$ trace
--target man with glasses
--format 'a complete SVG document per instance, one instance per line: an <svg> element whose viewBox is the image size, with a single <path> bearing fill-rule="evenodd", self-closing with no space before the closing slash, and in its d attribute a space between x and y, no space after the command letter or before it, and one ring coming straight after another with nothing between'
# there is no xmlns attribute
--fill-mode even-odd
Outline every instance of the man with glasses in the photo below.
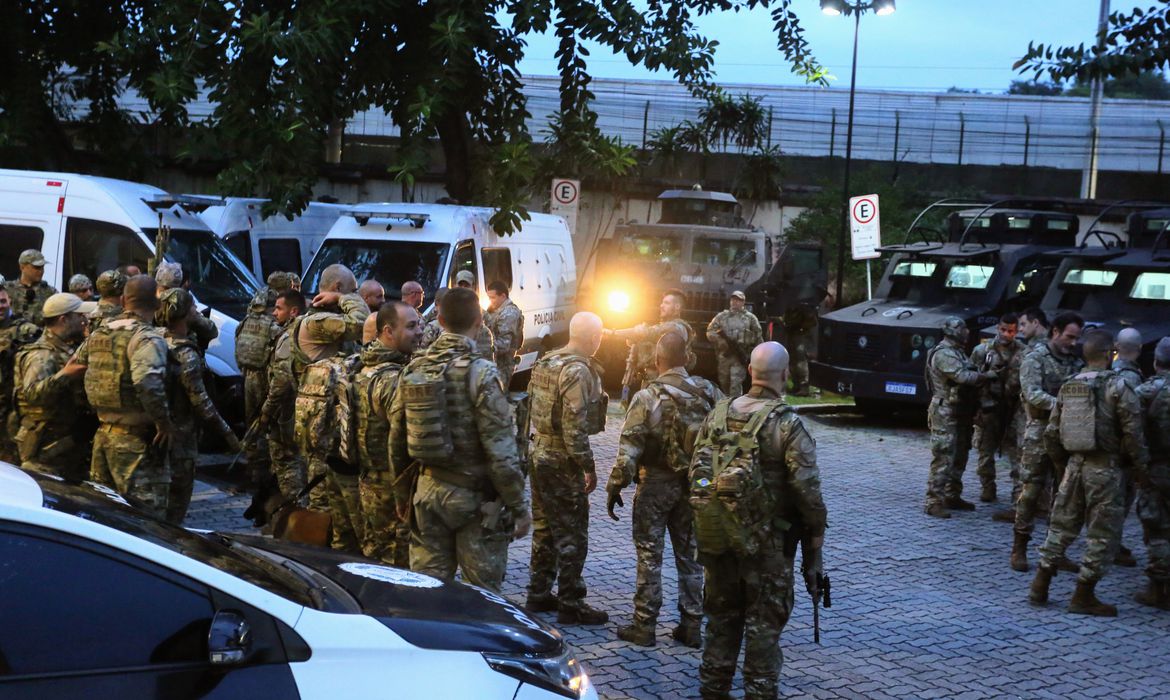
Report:
<svg viewBox="0 0 1170 700"><path fill-rule="evenodd" d="M41 252L35 249L27 249L21 253L18 259L20 274L19 279L6 282L4 286L8 292L14 316L22 317L28 322L41 326L43 322L43 306L49 297L57 293L56 289L43 280L46 261Z"/></svg>

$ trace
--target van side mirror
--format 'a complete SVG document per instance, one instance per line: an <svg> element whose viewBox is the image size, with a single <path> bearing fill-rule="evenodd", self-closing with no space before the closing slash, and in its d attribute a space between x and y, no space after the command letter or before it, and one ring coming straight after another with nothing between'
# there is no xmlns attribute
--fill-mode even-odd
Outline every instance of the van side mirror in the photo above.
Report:
<svg viewBox="0 0 1170 700"><path fill-rule="evenodd" d="M241 612L234 610L221 610L216 612L212 620L208 636L208 659L211 664L217 666L230 666L242 664L250 655L252 638L249 624Z"/></svg>

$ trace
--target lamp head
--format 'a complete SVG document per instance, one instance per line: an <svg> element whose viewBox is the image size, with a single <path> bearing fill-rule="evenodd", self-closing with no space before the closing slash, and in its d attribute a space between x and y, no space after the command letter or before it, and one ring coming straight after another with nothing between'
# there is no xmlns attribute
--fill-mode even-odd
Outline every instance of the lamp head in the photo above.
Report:
<svg viewBox="0 0 1170 700"><path fill-rule="evenodd" d="M896 10L896 0L874 0L873 5L875 12L878 16L881 16L893 14Z"/></svg>
<svg viewBox="0 0 1170 700"><path fill-rule="evenodd" d="M844 0L820 0L820 5L822 13L832 16L837 16L842 14L845 10L845 4Z"/></svg>

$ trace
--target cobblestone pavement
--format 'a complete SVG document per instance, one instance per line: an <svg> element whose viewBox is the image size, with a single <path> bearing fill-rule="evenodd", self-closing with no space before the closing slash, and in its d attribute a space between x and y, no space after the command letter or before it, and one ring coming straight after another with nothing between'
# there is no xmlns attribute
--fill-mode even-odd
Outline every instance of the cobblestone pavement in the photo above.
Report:
<svg viewBox="0 0 1170 700"><path fill-rule="evenodd" d="M1012 527L989 519L1001 505L985 505L942 522L922 514L929 450L927 433L910 421L878 424L848 415L806 417L817 442L830 528L826 536L825 566L833 581L833 608L822 612L822 647L812 643L811 606L799 582L795 610L782 638L784 657L780 691L784 697L845 698L1055 698L1088 697L1133 698L1170 697L1170 614L1138 606L1131 597L1146 581L1141 569L1114 568L1097 589L1100 599L1119 605L1118 619L1100 619L1069 615L1064 611L1076 575L1060 573L1052 585L1052 603L1046 608L1031 608L1026 599L1031 574L1015 573L1007 566ZM634 552L630 536L630 496L617 524L605 516L603 487L592 496L591 547L585 573L590 588L588 600L611 614L607 626L564 628L605 698L697 697L698 652L673 643L668 632L676 622L674 572L669 551L664 564L664 603L656 648L646 649L617 641L614 629L630 621L634 583ZM245 501L200 483L188 522L190 526L239 530ZM522 603L530 544L527 539L512 546L505 593ZM614 459L620 420L611 420L608 431L594 440L602 487ZM1126 525L1125 540L1145 565L1139 525L1133 516ZM978 496L973 456L966 478L968 498ZM1004 473L998 491L1011 493ZM1070 554L1075 560L1081 551L1076 544ZM555 614L542 616L555 625Z"/></svg>

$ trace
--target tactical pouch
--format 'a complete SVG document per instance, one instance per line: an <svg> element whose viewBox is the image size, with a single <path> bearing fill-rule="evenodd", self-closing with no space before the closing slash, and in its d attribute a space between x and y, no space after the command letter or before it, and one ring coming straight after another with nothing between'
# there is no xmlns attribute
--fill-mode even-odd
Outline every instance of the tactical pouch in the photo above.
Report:
<svg viewBox="0 0 1170 700"><path fill-rule="evenodd" d="M428 466L443 467L453 467L455 461L454 448L447 407L446 372L448 366L422 368L408 367L397 388L403 395L406 419L408 454Z"/></svg>
<svg viewBox="0 0 1170 700"><path fill-rule="evenodd" d="M1093 385L1087 381L1079 379L1073 379L1060 389L1061 409L1059 430L1061 443L1065 450L1076 453L1092 452L1098 449L1098 443L1096 431L1097 419L1096 402Z"/></svg>

